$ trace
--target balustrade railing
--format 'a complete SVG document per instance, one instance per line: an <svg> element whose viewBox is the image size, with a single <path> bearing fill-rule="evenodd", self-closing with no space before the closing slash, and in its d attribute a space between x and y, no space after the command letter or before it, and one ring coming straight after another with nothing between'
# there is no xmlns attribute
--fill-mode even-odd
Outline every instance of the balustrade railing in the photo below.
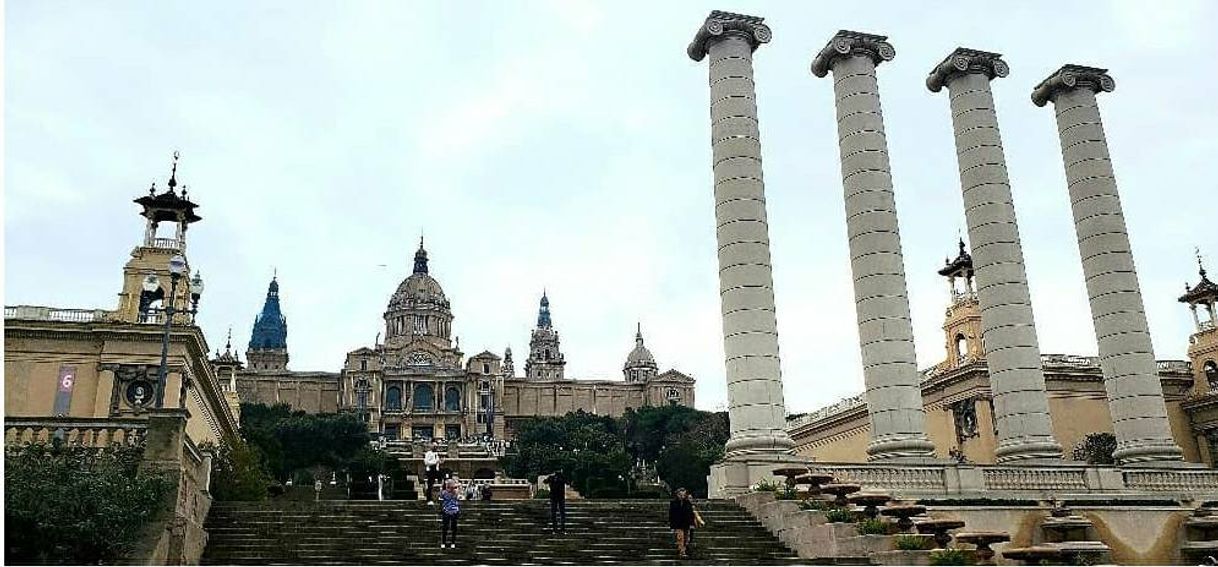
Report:
<svg viewBox="0 0 1218 567"><path fill-rule="evenodd" d="M916 467L864 465L860 466L842 465L813 466L814 469L832 474L835 482L856 483L870 488L913 491L942 491L946 489L946 483L944 469L937 467Z"/></svg>
<svg viewBox="0 0 1218 567"><path fill-rule="evenodd" d="M1002 468L983 468L986 489L991 490L1078 490L1085 491L1087 487L1085 472L1081 470L1024 468L1020 467Z"/></svg>
<svg viewBox="0 0 1218 567"><path fill-rule="evenodd" d="M156 238L146 239L145 247L170 250L182 250L181 241L175 238L164 238L158 237Z"/></svg>
<svg viewBox="0 0 1218 567"><path fill-rule="evenodd" d="M1218 471L1208 470L1189 471L1155 470L1127 470L1123 472L1126 486L1131 489L1150 491L1165 491L1185 493L1213 493L1218 485Z"/></svg>
<svg viewBox="0 0 1218 567"><path fill-rule="evenodd" d="M143 444L147 427L147 421L136 419L50 417L10 417L5 419L5 444L44 443L57 438L68 444L96 447L118 444L134 446Z"/></svg>
<svg viewBox="0 0 1218 567"><path fill-rule="evenodd" d="M107 311L99 309L68 309L40 306L5 306L4 313L5 319L13 319L86 323L103 320Z"/></svg>

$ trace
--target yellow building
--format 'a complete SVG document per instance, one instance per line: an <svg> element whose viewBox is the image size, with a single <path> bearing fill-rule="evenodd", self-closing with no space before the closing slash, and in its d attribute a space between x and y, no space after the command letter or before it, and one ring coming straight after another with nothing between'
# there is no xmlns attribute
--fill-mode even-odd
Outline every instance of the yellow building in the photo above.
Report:
<svg viewBox="0 0 1218 567"><path fill-rule="evenodd" d="M980 309L974 285L972 260L961 241L958 255L938 272L948 280L950 299L943 326L946 356L943 362L923 371L921 385L927 432L936 449L936 456L983 464L995 464L996 437L993 402L981 331ZM1218 331L1214 331L1214 306L1218 299L1218 287L1207 280L1202 269L1202 282L1190 288L1180 301L1190 304L1196 316L1199 307L1208 313L1208 319L1197 318L1197 333L1192 336L1189 354L1192 361L1158 360L1158 371L1173 434L1187 461L1214 464L1218 452L1211 449L1218 440L1218 341ZM1055 439L1068 453L1089 433L1113 431L1101 368L1097 357L1046 353L1041 356ZM865 400L860 394L808 414L791 416L786 424L800 454L824 462L866 462L870 428Z"/></svg>
<svg viewBox="0 0 1218 567"><path fill-rule="evenodd" d="M6 306L4 347L5 445L58 438L67 442L91 446L119 443L145 445L145 460L165 468L179 478L173 517L163 518L164 532L152 548L136 550L135 555L154 563L178 563L198 558L206 538L201 526L211 500L208 490L213 448L237 438L239 411L236 395L219 380L207 356L207 342L193 318L203 281L185 259L187 227L199 219L184 187L177 191L176 159L166 192L157 194L154 185L147 195L135 200L147 222L144 238L125 265L116 309L73 309L39 306ZM173 226L172 236L157 234L162 225Z"/></svg>

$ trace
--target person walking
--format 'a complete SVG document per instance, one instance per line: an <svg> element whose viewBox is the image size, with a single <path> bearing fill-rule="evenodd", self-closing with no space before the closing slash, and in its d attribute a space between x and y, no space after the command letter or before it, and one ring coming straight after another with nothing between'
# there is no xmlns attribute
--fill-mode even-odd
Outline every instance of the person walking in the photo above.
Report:
<svg viewBox="0 0 1218 567"><path fill-rule="evenodd" d="M435 484L440 478L440 473L439 469L440 459L434 444L429 447L424 456L423 462L425 467L426 489L426 498L428 505L435 505L433 497L433 488Z"/></svg>
<svg viewBox="0 0 1218 567"><path fill-rule="evenodd" d="M551 514L551 530L554 532L565 532L565 520L566 516L565 505L565 492L567 481L561 469L547 477L545 482L549 488L549 495Z"/></svg>
<svg viewBox="0 0 1218 567"><path fill-rule="evenodd" d="M686 499L690 504L693 515L693 522L687 532L686 543L687 554L691 552L694 545L694 535L696 530L705 526L706 524L694 503L692 491L686 491Z"/></svg>
<svg viewBox="0 0 1218 567"><path fill-rule="evenodd" d="M446 541L450 549L456 549L457 527L460 510L458 487L456 482L448 482L443 488L440 495L441 505L441 549L445 548Z"/></svg>
<svg viewBox="0 0 1218 567"><path fill-rule="evenodd" d="M688 498L688 491L684 488L679 488L675 493L669 507L669 524L674 533L677 545L678 557L683 559L688 557L687 552L687 543L691 528L696 520L692 504Z"/></svg>

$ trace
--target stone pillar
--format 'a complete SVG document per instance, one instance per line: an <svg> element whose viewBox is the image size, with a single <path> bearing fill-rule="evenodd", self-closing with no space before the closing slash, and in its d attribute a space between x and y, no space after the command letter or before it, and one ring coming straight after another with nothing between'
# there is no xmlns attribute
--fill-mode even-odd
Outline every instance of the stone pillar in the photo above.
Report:
<svg viewBox="0 0 1218 567"><path fill-rule="evenodd" d="M781 378L769 244L751 53L772 36L761 18L713 10L686 51L693 60L700 61L709 56L711 134L720 289L731 429L725 452L727 461L792 454L794 444L785 430L785 410Z"/></svg>
<svg viewBox="0 0 1218 567"><path fill-rule="evenodd" d="M885 37L842 30L813 58L812 73L822 78L833 72L835 99L850 252L865 383L872 438L867 450L871 460L902 458L925 458L933 456L934 447L926 435L919 374L916 359L896 210L876 74L876 64L895 58L895 51Z"/></svg>
<svg viewBox="0 0 1218 567"><path fill-rule="evenodd" d="M1117 445L1114 456L1121 464L1166 463L1182 460L1182 452L1172 437L1132 254L1095 93L1112 91L1116 85L1106 70L1067 64L1039 84L1032 93L1032 101L1039 106L1054 102L1064 165L1102 369Z"/></svg>
<svg viewBox="0 0 1218 567"><path fill-rule="evenodd" d="M995 454L997 462L1004 463L1061 458L1061 446L1055 441L1019 234L990 81L1007 75L1010 70L999 54L958 48L932 70L926 84L933 93L948 88L966 220L971 243L983 337L996 415L998 438Z"/></svg>

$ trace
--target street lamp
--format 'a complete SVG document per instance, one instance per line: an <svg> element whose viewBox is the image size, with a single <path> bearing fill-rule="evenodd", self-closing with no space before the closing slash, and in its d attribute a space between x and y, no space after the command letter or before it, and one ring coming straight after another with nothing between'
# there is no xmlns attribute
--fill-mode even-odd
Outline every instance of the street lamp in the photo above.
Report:
<svg viewBox="0 0 1218 567"><path fill-rule="evenodd" d="M177 283L186 272L186 260L180 255L175 255L170 259L168 268L171 276L171 287L169 295L163 302L165 319L163 332L161 358L158 373L158 386L156 394L156 407L163 407L164 399L164 392L167 380L167 360L169 339L173 316L180 311L174 305ZM189 287L193 306L187 312L194 316L197 312L197 304L203 290L203 283L200 275L196 273L189 281ZM154 276L145 279L144 285L146 290L154 282L159 283Z"/></svg>

